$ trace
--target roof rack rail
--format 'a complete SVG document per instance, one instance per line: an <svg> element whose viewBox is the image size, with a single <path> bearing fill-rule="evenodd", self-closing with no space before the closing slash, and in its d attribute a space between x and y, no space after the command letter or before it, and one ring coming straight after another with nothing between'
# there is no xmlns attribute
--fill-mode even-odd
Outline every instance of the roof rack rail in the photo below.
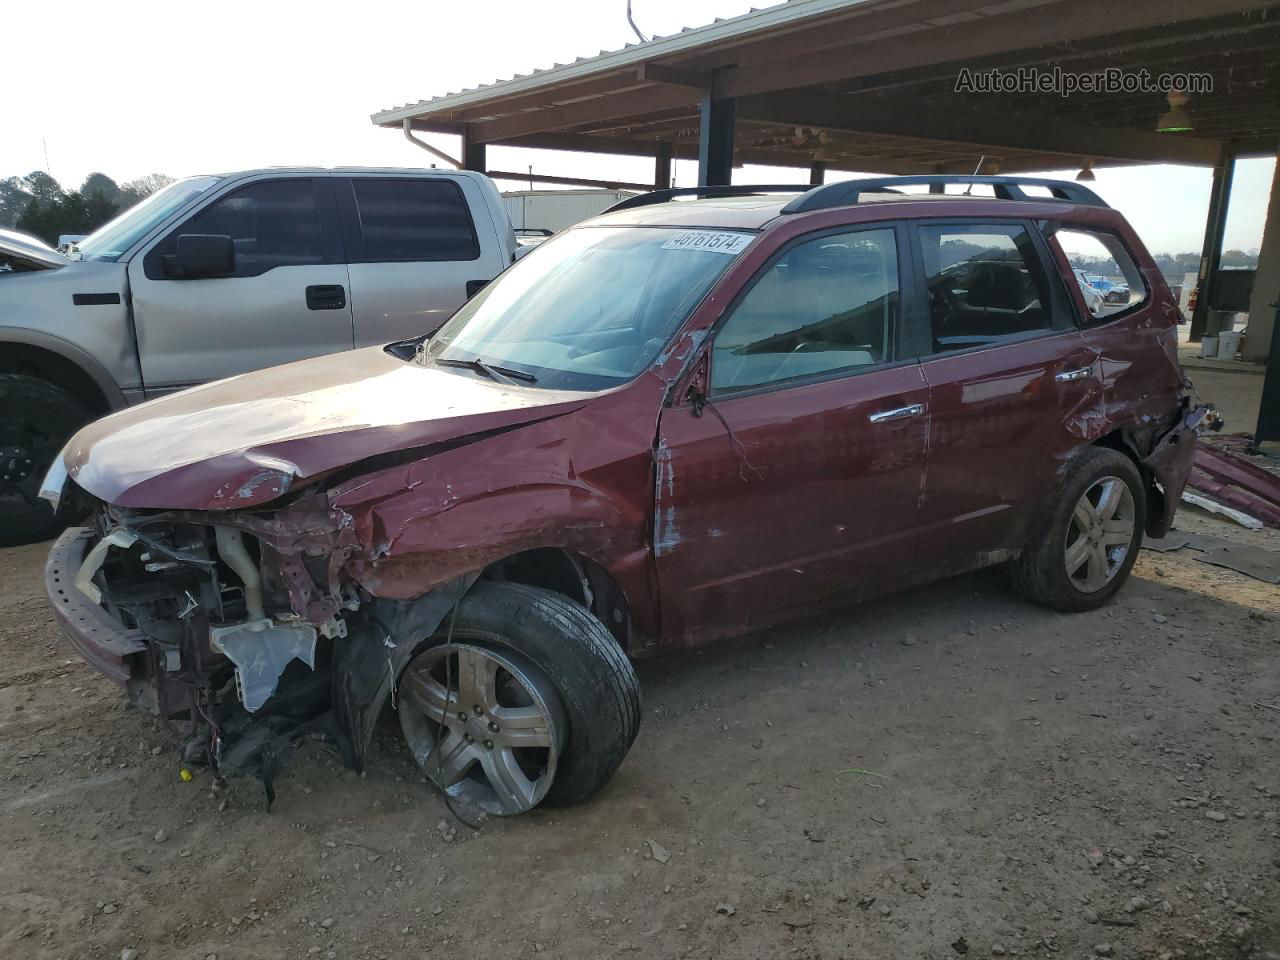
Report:
<svg viewBox="0 0 1280 960"><path fill-rule="evenodd" d="M843 181L812 188L783 207L781 214L793 214L855 204L863 192L898 192L896 188L903 186L928 185L932 193L942 193L947 185L990 184L997 199L1035 202L1060 201L1092 206L1108 207L1096 193L1079 183L1040 178L1000 176L920 175ZM1029 195L1022 188L1029 186L1048 188L1051 197Z"/></svg>
<svg viewBox="0 0 1280 960"><path fill-rule="evenodd" d="M662 189L639 194L625 199L606 209L605 213L665 202L678 196L716 197L735 196L743 196L755 194L785 192L791 193L811 191L810 185L792 184L780 185L740 185L708 186Z"/></svg>

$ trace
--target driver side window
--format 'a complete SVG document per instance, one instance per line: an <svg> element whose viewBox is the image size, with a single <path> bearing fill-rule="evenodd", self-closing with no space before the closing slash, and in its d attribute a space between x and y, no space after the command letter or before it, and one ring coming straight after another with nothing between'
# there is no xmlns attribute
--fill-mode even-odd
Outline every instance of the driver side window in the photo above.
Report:
<svg viewBox="0 0 1280 960"><path fill-rule="evenodd" d="M176 252L178 237L183 234L208 234L230 236L235 254L234 277L257 277L277 267L311 265L340 261L333 254L336 237L323 220L316 181L311 178L259 180L234 190L208 204L171 232L146 255L146 275L152 279L170 279L164 263Z"/></svg>
<svg viewBox="0 0 1280 960"><path fill-rule="evenodd" d="M850 372L884 362L889 356L892 328L898 312L899 287L895 231L890 227L823 236L797 244L768 266L716 334L711 358L711 385L713 392L730 392L842 371Z"/></svg>

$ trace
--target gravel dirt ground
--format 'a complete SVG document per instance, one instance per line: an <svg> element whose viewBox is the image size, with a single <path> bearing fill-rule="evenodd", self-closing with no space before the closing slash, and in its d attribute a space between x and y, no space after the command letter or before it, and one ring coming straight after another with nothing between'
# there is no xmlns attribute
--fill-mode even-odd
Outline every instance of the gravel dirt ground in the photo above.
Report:
<svg viewBox="0 0 1280 960"><path fill-rule="evenodd" d="M613 783L590 805L463 827L416 773L392 719L381 727L366 776L344 773L321 744L307 744L282 779L271 814L255 781L180 780L175 732L124 704L118 690L82 664L58 635L40 585L46 544L0 552L0 958L243 960L274 958L662 957L949 958L963 957L1280 958L1280 588L1193 561L1194 551L1142 555L1130 583L1105 610L1068 617L1017 600L1000 570L971 575L708 650L664 656L639 667L646 698L641 737ZM1178 526L1280 549L1276 531L1249 534L1186 510Z"/></svg>

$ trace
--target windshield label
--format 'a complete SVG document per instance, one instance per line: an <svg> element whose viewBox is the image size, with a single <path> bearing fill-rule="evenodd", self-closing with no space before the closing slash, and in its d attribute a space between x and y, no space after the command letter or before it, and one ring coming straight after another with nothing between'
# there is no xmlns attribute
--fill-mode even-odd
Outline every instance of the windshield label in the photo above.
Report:
<svg viewBox="0 0 1280 960"><path fill-rule="evenodd" d="M727 232L697 231L682 231L662 244L662 249L679 249L714 252L735 256L748 246L753 238L750 234Z"/></svg>

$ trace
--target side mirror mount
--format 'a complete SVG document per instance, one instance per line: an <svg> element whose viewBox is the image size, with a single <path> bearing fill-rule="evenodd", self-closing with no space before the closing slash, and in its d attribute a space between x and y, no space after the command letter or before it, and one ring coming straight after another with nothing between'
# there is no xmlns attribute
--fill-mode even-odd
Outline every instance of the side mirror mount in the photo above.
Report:
<svg viewBox="0 0 1280 960"><path fill-rule="evenodd" d="M190 279L218 277L233 274L235 270L235 252L232 238L226 235L182 234L177 237L175 254L172 259L169 272L179 278Z"/></svg>

